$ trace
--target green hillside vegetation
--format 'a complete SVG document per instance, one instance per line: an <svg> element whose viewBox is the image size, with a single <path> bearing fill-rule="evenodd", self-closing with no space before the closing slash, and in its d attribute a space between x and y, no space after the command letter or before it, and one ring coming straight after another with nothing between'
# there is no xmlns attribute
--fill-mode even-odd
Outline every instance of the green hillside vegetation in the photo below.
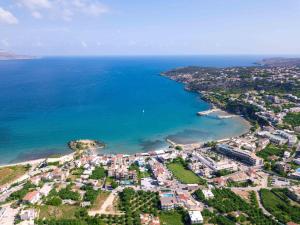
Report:
<svg viewBox="0 0 300 225"><path fill-rule="evenodd" d="M261 197L263 206L280 221L284 223L291 221L298 223L300 223L300 207L295 206L291 205L290 201L285 194L285 193L284 189L275 189L269 190L265 189L261 189L260 192Z"/></svg>
<svg viewBox="0 0 300 225"><path fill-rule="evenodd" d="M268 157L272 156L275 155L273 156L283 157L284 151L288 150L287 149L287 146L276 146L272 144L270 144L262 150L256 153L256 155L264 159L264 160L268 160Z"/></svg>
<svg viewBox="0 0 300 225"><path fill-rule="evenodd" d="M294 127L299 126L300 126L300 112L296 113L288 113L284 118L284 122Z"/></svg>

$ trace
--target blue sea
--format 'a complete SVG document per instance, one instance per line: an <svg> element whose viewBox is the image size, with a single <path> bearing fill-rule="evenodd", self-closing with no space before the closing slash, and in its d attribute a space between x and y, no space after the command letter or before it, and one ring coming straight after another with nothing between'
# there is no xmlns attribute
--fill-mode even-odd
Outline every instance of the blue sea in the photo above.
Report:
<svg viewBox="0 0 300 225"><path fill-rule="evenodd" d="M164 77L160 76L161 72L177 67L188 66L192 65L222 67L229 66L249 66L262 57L256 56L168 56L161 57L153 56L119 57L52 57L29 60L0 61L0 164L15 162L38 158L58 153L69 153L67 142L74 139L95 139L104 141L108 146L102 153L130 153L153 150L168 146L164 139L168 138L179 143L190 143L217 139L235 136L247 131L247 123L240 118L224 119L219 119L214 116L198 117L195 113L209 108L209 104L200 99L198 94L185 91L183 85Z"/></svg>

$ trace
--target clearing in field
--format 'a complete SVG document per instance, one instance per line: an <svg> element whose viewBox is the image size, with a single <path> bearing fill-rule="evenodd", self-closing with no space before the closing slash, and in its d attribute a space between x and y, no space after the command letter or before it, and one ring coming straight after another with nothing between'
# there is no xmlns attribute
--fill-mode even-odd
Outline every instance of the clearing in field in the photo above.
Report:
<svg viewBox="0 0 300 225"><path fill-rule="evenodd" d="M185 184L203 184L204 180L198 176L193 172L185 168L181 163L177 162L172 162L167 165L168 168L177 179L181 182Z"/></svg>
<svg viewBox="0 0 300 225"><path fill-rule="evenodd" d="M25 174L27 170L28 170L26 166L22 165L16 165L18 166L14 166L4 167L0 168L0 186L11 182L18 179L19 178Z"/></svg>
<svg viewBox="0 0 300 225"><path fill-rule="evenodd" d="M110 192L100 192L95 201L92 207L92 210L99 210L107 198L109 196Z"/></svg>
<svg viewBox="0 0 300 225"><path fill-rule="evenodd" d="M176 211L171 211L169 212L163 212L159 214L159 218L162 225L184 225L184 220L183 215Z"/></svg>
<svg viewBox="0 0 300 225"><path fill-rule="evenodd" d="M77 206L64 205L56 206L51 206L46 205L39 207L39 218L42 219L44 218L49 219L62 219L60 218L67 219L75 219L75 212L80 208Z"/></svg>

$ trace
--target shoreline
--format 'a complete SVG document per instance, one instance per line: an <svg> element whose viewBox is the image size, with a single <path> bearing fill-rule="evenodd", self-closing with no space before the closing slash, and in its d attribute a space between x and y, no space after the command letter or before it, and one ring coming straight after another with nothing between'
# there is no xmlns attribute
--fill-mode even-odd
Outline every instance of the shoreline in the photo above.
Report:
<svg viewBox="0 0 300 225"><path fill-rule="evenodd" d="M21 162L11 163L0 165L0 168L15 166L17 166L24 165L24 166L28 164L33 165L38 164L46 160L50 161L51 162L62 161L68 159L69 157L73 157L76 152L75 151L61 156L59 157L54 158L48 157L40 158L32 160L23 161Z"/></svg>
<svg viewBox="0 0 300 225"><path fill-rule="evenodd" d="M73 151L73 152L65 154L59 157L53 158L49 157L45 157L36 159L13 163L9 163L1 165L0 164L0 168L8 167L13 166L26 165L28 164L33 165L38 164L46 160L51 161L49 162L63 161L69 158L69 157L73 157L76 152L77 151ZM230 137L224 137L219 139L213 140L211 141L221 142L229 140L232 138L235 138L243 136L249 133L250 132L251 125L249 121L248 121L244 118L242 116L229 113L218 107L214 106L212 106L216 109L218 109L218 112L213 112L216 113L224 113L230 115L234 115L236 119L237 118L243 123L247 126L247 131L242 133L241 134ZM201 141L184 144L177 143L176 141L166 138L165 137L165 142L173 146L173 147L177 146L181 146L185 148L192 149L193 149L197 148L201 146L205 143L210 141ZM136 153L127 154L129 155L142 154L147 152L134 152ZM154 151L161 150L159 149L155 149ZM112 155L109 153L107 153L107 155ZM219 118L222 119L228 119L226 118ZM104 155L106 154L105 152ZM121 153L124 154L126 153Z"/></svg>

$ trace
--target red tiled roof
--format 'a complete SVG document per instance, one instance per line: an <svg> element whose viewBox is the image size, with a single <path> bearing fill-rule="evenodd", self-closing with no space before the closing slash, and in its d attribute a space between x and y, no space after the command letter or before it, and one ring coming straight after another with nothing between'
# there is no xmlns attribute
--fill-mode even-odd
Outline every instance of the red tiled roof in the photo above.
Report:
<svg viewBox="0 0 300 225"><path fill-rule="evenodd" d="M299 225L299 224L292 222L288 222L287 225Z"/></svg>
<svg viewBox="0 0 300 225"><path fill-rule="evenodd" d="M28 193L24 196L23 200L26 201L31 201L38 193L38 191L33 191Z"/></svg>

